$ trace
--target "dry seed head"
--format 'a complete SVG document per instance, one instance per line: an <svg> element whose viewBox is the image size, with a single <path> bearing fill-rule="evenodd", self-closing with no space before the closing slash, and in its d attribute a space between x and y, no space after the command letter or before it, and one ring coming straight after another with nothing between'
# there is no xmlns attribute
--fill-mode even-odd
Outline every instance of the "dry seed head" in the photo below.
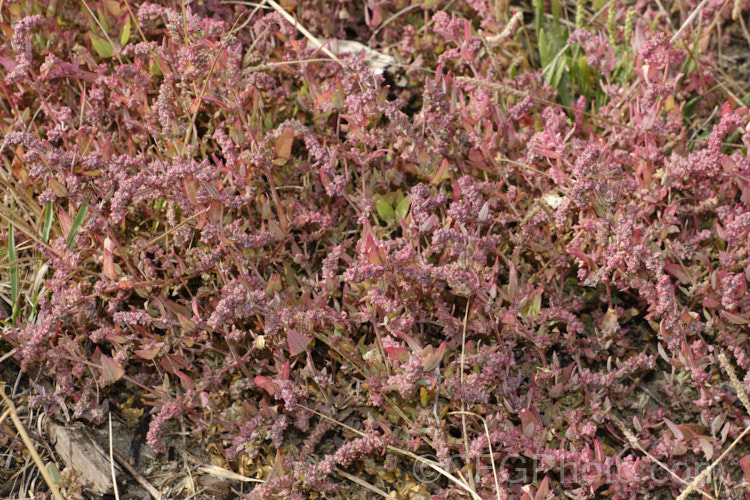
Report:
<svg viewBox="0 0 750 500"><path fill-rule="evenodd" d="M719 352L718 358L722 367L728 375L732 384L748 415L750 415L750 400L744 387L736 375L734 369L731 365L723 352Z"/></svg>
<svg viewBox="0 0 750 500"><path fill-rule="evenodd" d="M630 7L627 12L626 17L624 32L624 42L629 43L631 37L633 32L635 20L635 16L636 12L634 8Z"/></svg>
<svg viewBox="0 0 750 500"><path fill-rule="evenodd" d="M616 44L617 31L616 22L616 0L610 0L608 7L607 29L611 44Z"/></svg>
<svg viewBox="0 0 750 500"><path fill-rule="evenodd" d="M577 0L576 5L576 14L575 23L577 29L582 29L584 26L584 20L585 8L586 0Z"/></svg>

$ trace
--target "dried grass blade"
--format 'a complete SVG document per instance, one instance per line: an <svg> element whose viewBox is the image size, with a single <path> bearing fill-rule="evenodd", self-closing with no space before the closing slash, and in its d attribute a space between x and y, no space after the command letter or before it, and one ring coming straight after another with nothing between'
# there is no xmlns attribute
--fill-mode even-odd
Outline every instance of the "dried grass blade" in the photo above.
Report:
<svg viewBox="0 0 750 500"><path fill-rule="evenodd" d="M8 257L11 288L12 316L14 320L18 310L19 288L19 280L17 258L17 252L15 242L13 217L11 216L9 225L8 246Z"/></svg>

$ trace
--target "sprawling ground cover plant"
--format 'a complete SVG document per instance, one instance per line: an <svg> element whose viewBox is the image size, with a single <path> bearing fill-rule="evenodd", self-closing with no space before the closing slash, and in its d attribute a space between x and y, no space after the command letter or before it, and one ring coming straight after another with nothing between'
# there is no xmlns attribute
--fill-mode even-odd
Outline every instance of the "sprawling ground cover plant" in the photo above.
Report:
<svg viewBox="0 0 750 500"><path fill-rule="evenodd" d="M485 1L275 2L103 2L9 2L1 10L5 42L0 49L3 212L5 342L26 373L52 378L56 392L39 391L32 404L99 425L133 393L152 419L147 444L163 453L165 426L180 420L226 467L243 473L265 466L266 476L247 498L306 498L312 491L333 496L348 491L338 475L346 469L387 491L407 481L412 493L444 498L654 497L679 493L747 428L750 408L738 404L750 380L729 385L728 369L748 373L750 182L748 108L720 78L718 51L727 45L743 2L683 2L670 13L655 4L533 2L515 7ZM740 447L730 452L699 487L714 497L741 494L749 485ZM323 49L289 22L289 13L318 40L356 40L394 58L384 73L362 54Z"/></svg>

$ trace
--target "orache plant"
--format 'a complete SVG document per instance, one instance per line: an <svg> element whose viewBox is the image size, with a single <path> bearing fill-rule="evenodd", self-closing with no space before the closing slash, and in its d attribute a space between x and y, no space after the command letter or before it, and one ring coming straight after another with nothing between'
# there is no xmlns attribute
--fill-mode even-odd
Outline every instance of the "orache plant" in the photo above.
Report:
<svg viewBox="0 0 750 500"><path fill-rule="evenodd" d="M638 498L683 491L690 479L678 464L711 462L746 429L747 410L733 404L742 391L722 383L721 352L748 373L750 186L748 108L716 83L719 26L731 26L732 2L700 3L704 16L688 20L692 0L670 18L648 6L606 2L604 18L579 5L576 29L561 23L566 4L533 2L533 23L500 2L387 2L183 2L102 1L85 4L21 2L1 7L5 40L0 50L4 232L9 287L2 340L28 376L52 379L55 391L39 393L32 402L51 414L61 407L96 426L124 409L130 393L151 417L148 446L165 453L171 424L182 420L195 442L215 450L215 459L237 473L265 468L264 484L240 493L248 498L304 498L312 493L350 495L349 488L398 489L382 477L422 479L414 464L437 473L421 491L436 498ZM737 449L713 472L723 497L747 489L747 450ZM399 62L381 72L362 54L324 51L305 31L322 40L357 40ZM347 487L335 478L355 472L360 479Z"/></svg>

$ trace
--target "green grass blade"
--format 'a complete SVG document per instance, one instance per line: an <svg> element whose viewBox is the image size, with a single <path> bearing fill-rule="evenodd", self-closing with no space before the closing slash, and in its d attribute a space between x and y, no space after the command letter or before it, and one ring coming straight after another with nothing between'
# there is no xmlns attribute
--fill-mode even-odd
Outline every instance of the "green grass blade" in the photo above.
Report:
<svg viewBox="0 0 750 500"><path fill-rule="evenodd" d="M72 245L73 240L78 233L83 224L88 211L88 206L84 204L79 209L74 220L68 235L66 239L66 243L70 249Z"/></svg>
<svg viewBox="0 0 750 500"><path fill-rule="evenodd" d="M47 203L45 211L45 217L42 235L42 240L46 243L48 243L52 223L54 218L53 209L53 203L51 201Z"/></svg>
<svg viewBox="0 0 750 500"><path fill-rule="evenodd" d="M538 49L540 57L540 63L542 68L545 73L550 63L549 46L545 30L541 27L538 33Z"/></svg>

